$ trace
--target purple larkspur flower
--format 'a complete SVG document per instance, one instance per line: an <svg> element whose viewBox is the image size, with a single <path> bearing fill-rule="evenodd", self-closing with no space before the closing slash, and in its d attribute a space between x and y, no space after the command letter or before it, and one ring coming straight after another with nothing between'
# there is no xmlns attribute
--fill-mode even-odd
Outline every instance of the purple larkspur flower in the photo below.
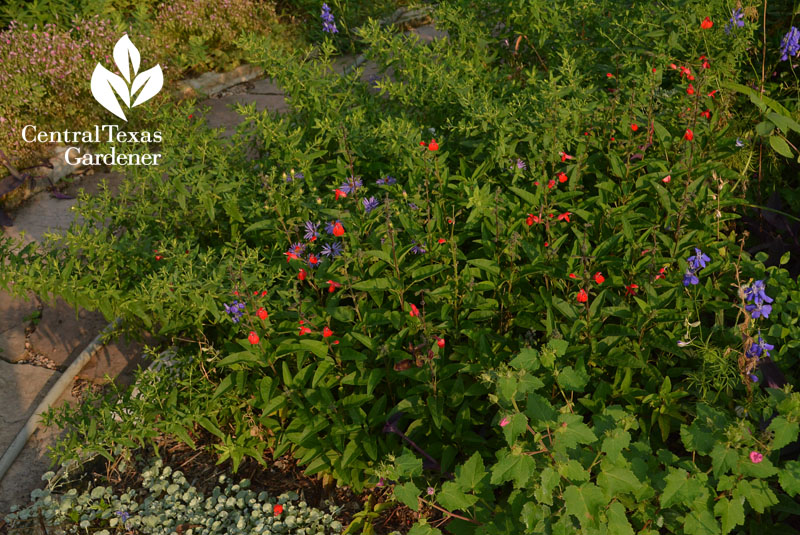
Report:
<svg viewBox="0 0 800 535"><path fill-rule="evenodd" d="M770 303L774 300L765 293L765 284L763 280L757 280L750 286L745 288L744 292L745 298L752 301L757 304L764 302Z"/></svg>
<svg viewBox="0 0 800 535"><path fill-rule="evenodd" d="M411 248L411 252L415 254L424 254L427 252L425 248L422 245L418 244L414 241L411 242L414 243L413 247Z"/></svg>
<svg viewBox="0 0 800 535"><path fill-rule="evenodd" d="M379 202L374 196L367 199L367 198L362 199L362 203L367 214L379 206Z"/></svg>
<svg viewBox="0 0 800 535"><path fill-rule="evenodd" d="M246 305L235 300L230 306L226 302L224 305L225 312L229 315L234 323L238 323L240 320Z"/></svg>
<svg viewBox="0 0 800 535"><path fill-rule="evenodd" d="M323 32L334 33L338 33L338 30L335 24L335 19L330 10L330 8L327 3L323 3L322 7L322 11L321 18L323 22Z"/></svg>
<svg viewBox="0 0 800 535"><path fill-rule="evenodd" d="M334 243L324 245L321 251L321 255L325 256L329 258L335 258L341 255L343 251L343 245L339 242L332 242Z"/></svg>
<svg viewBox="0 0 800 535"><path fill-rule="evenodd" d="M796 56L800 50L800 32L796 27L792 26L790 30L783 38L781 45L781 61L785 61L792 57Z"/></svg>
<svg viewBox="0 0 800 535"><path fill-rule="evenodd" d="M699 280L697 276L693 270L688 269L684 275L683 282L683 286L695 285L699 284Z"/></svg>
<svg viewBox="0 0 800 535"><path fill-rule="evenodd" d="M730 34L731 30L737 27L744 27L744 15L741 8L732 11L731 17L728 23L725 27L724 30L726 34Z"/></svg>
<svg viewBox="0 0 800 535"><path fill-rule="evenodd" d="M755 303L757 304L746 305L745 308L751 315L753 319L757 319L761 317L768 318L770 313L772 309L771 305L763 303Z"/></svg>
<svg viewBox="0 0 800 535"><path fill-rule="evenodd" d="M702 252L699 248L695 248L696 255L688 258L687 261L694 271L707 267L707 262L710 262L710 258Z"/></svg>
<svg viewBox="0 0 800 535"><path fill-rule="evenodd" d="M377 180L376 183L378 185L392 185L396 183L396 179L388 175L385 177Z"/></svg>
<svg viewBox="0 0 800 535"><path fill-rule="evenodd" d="M363 183L359 178L352 177L341 185L339 189L348 195L352 192L361 187L362 187Z"/></svg>
<svg viewBox="0 0 800 535"><path fill-rule="evenodd" d="M311 241L315 239L319 236L318 230L318 223L314 223L308 220L305 224L306 231L304 235L304 239Z"/></svg>
<svg viewBox="0 0 800 535"><path fill-rule="evenodd" d="M758 382L759 379L758 378L755 374L750 374L749 376L750 380L754 383Z"/></svg>

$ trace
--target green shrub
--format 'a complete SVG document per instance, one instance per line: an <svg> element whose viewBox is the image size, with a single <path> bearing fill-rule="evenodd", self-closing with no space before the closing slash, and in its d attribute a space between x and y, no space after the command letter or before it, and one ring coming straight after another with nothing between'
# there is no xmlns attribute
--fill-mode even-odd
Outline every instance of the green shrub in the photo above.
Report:
<svg viewBox="0 0 800 535"><path fill-rule="evenodd" d="M752 383L769 379L756 366L770 355L795 382L798 286L787 271L743 250L743 237L736 225L747 173L732 165L755 149L736 145L736 137L752 125L730 123L741 101L724 84L751 80L742 70L755 35L750 31L722 32L726 8L688 3L620 11L616 2L443 4L435 19L450 37L427 46L369 23L360 36L384 77L373 86L360 81L359 71L341 77L330 68L334 45L326 39L316 60L310 51L292 52L271 36L238 41L287 92L290 112L282 116L242 108L246 120L233 140L223 141L191 117L190 107L162 108L152 122L164 125L163 167L136 169L118 196L81 197L78 211L84 219L41 250L11 257L2 281L14 280L16 291L57 292L69 301L194 344L180 349L180 368L192 378L178 382L156 424L157 394L136 412L143 429L186 437L196 423L214 435L220 460L292 453L310 474L325 473L360 490L382 473L395 481L427 470L434 492L462 462L501 452L492 470L497 496L468 513L490 523L494 504L511 504L514 518L496 519L497 531L519 532L522 503L532 491L537 502L524 511L531 531L549 506L554 527L592 532L601 515L628 516L638 530L653 528L659 506L669 530L683 522L694 533L719 516L710 487L747 502L763 524L780 525L793 489L779 481L794 469L773 453L796 438L794 395L765 394ZM53 421L74 426L68 443L108 453L131 445L114 432L91 435L87 416L67 411ZM777 441L745 434L776 408L786 422ZM543 442L553 455L519 456L541 446L536 434L565 423L579 435ZM548 360L508 369L507 362L549 341L558 345ZM600 470L617 468L637 475L624 487L600 489ZM598 443L607 431L631 436L610 462ZM378 470L405 442L426 460L407 455L395 473ZM747 296L755 281L765 281L771 312ZM529 472L550 462L545 493L529 481ZM665 481L692 476L687 495L666 493ZM723 447L727 464L706 475L708 453ZM497 401L510 420L504 441L490 431L499 419ZM397 496L413 506L419 494L407 480ZM753 468L741 459L751 446L766 457ZM525 417L532 420L534 443L519 442ZM475 500L458 494L444 506L469 509ZM589 500L589 522L578 506L584 490ZM701 21L711 12L716 30L702 30ZM689 441L693 426L701 426L702 444ZM513 490L506 477L519 472Z"/></svg>

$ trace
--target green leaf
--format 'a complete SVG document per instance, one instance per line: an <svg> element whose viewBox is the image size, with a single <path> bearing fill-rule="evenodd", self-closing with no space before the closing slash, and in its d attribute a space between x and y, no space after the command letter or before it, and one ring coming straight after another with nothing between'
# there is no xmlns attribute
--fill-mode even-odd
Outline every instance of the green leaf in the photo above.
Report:
<svg viewBox="0 0 800 535"><path fill-rule="evenodd" d="M497 463L492 467L490 483L494 485L500 484L513 479L517 488L522 487L533 474L535 466L535 462L530 456L511 453L506 451L505 456L501 452L501 457Z"/></svg>
<svg viewBox="0 0 800 535"><path fill-rule="evenodd" d="M699 511L694 509L687 514L684 521L684 533L691 535L718 535L720 532L720 527L710 510L704 505Z"/></svg>
<svg viewBox="0 0 800 535"><path fill-rule="evenodd" d="M381 278L375 278L377 279L372 279L361 281L353 285L353 289L361 291L372 291L379 290L398 289L399 285L397 279Z"/></svg>
<svg viewBox="0 0 800 535"><path fill-rule="evenodd" d="M606 496L610 499L621 493L628 493L635 494L642 484L641 482L630 469L621 467L614 466L609 464L609 466L604 466L597 478L598 485L606 492Z"/></svg>
<svg viewBox="0 0 800 535"><path fill-rule="evenodd" d="M792 158L793 156L792 152L787 142L781 137L777 135L770 135L769 140L770 146L777 152L783 156L788 158Z"/></svg>
<svg viewBox="0 0 800 535"><path fill-rule="evenodd" d="M482 486L482 482L486 476L486 470L481 455L476 451L469 460L455 469L455 481L464 489L476 490L480 486Z"/></svg>
<svg viewBox="0 0 800 535"><path fill-rule="evenodd" d="M737 526L743 524L745 519L744 514L744 498L741 497L730 500L722 496L714 507L714 514L721 519L721 529L723 535L727 534Z"/></svg>
<svg viewBox="0 0 800 535"><path fill-rule="evenodd" d="M539 367L539 353L534 349L526 348L521 350L518 356L511 360L509 364L512 367L518 370L523 369L529 371L536 371Z"/></svg>
<svg viewBox="0 0 800 535"><path fill-rule="evenodd" d="M616 427L609 431L607 436L604 439L601 447L601 451L605 452L610 461L615 462L620 456L623 449L627 448L630 444L631 436L629 432L623 429Z"/></svg>
<svg viewBox="0 0 800 535"><path fill-rule="evenodd" d="M789 496L793 497L799 493L800 493L800 462L793 460L785 463L784 467L780 471L778 476L780 485Z"/></svg>
<svg viewBox="0 0 800 535"><path fill-rule="evenodd" d="M553 433L555 442L554 449L562 452L579 444L591 444L595 442L597 438L593 431L582 421L582 416L575 414L561 414L558 419L559 424Z"/></svg>
<svg viewBox="0 0 800 535"><path fill-rule="evenodd" d="M468 508L475 504L478 500L477 496L463 492L458 484L453 482L445 482L442 486L442 490L435 496L438 502L447 509L452 511L459 510L463 510Z"/></svg>
<svg viewBox="0 0 800 535"><path fill-rule="evenodd" d="M634 535L634 531L629 521L628 521L625 507L619 501L615 501L607 509L606 513L608 521L609 533L616 535Z"/></svg>
<svg viewBox="0 0 800 535"><path fill-rule="evenodd" d="M500 275L500 269L496 262L486 259L472 259L468 260L468 264L473 265L491 274Z"/></svg>
<svg viewBox="0 0 800 535"><path fill-rule="evenodd" d="M771 446L774 451L780 449L796 440L800 431L800 425L796 422L790 422L783 416L778 416L772 420L766 431L772 431L774 435L773 441Z"/></svg>
<svg viewBox="0 0 800 535"><path fill-rule="evenodd" d="M592 483L586 483L579 487L572 485L566 488L563 494L567 512L578 520L583 528L586 529L597 524L600 508L606 505L607 501L601 489Z"/></svg>
<svg viewBox="0 0 800 535"><path fill-rule="evenodd" d="M412 477L420 475L422 472L422 460L410 452L406 450L403 454L395 460L395 465L398 470L398 475L404 477Z"/></svg>
<svg viewBox="0 0 800 535"><path fill-rule="evenodd" d="M419 511L419 502L418 498L420 494L420 490L414 483L410 481L402 485L396 485L394 488L394 497L414 511Z"/></svg>
<svg viewBox="0 0 800 535"><path fill-rule="evenodd" d="M346 447L342 455L341 460L341 464L343 468L348 467L353 459L357 457L359 450L359 446L357 441L351 440Z"/></svg>
<svg viewBox="0 0 800 535"><path fill-rule="evenodd" d="M589 381L589 378L585 371L575 371L571 365L559 371L557 379L558 384L564 389L569 391L582 392Z"/></svg>
<svg viewBox="0 0 800 535"><path fill-rule="evenodd" d="M440 530L431 526L427 524L425 519L421 519L421 520L414 524L414 526L408 531L408 535L442 535Z"/></svg>
<svg viewBox="0 0 800 535"><path fill-rule="evenodd" d="M302 348L310 351L320 358L324 358L327 354L328 350L328 345L323 342L318 340L304 339L300 339L299 344Z"/></svg>
<svg viewBox="0 0 800 535"><path fill-rule="evenodd" d="M537 204L536 197L531 193L525 190L512 186L508 188L517 195L523 200L533 206Z"/></svg>
<svg viewBox="0 0 800 535"><path fill-rule="evenodd" d="M666 478L666 486L661 496L660 502L663 509L675 504L689 504L702 494L702 484L696 479L690 476L686 470L680 468L670 467L670 471Z"/></svg>

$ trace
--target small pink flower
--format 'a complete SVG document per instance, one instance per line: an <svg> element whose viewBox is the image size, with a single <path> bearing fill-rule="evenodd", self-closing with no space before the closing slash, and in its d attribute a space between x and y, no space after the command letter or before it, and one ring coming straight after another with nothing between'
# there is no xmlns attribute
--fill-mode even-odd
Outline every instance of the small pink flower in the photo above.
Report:
<svg viewBox="0 0 800 535"><path fill-rule="evenodd" d="M504 427L510 423L510 419L507 417L505 417L500 421L499 425L502 427Z"/></svg>
<svg viewBox="0 0 800 535"><path fill-rule="evenodd" d="M763 458L762 454L756 451L752 451L749 456L751 461L755 464L762 462Z"/></svg>
<svg viewBox="0 0 800 535"><path fill-rule="evenodd" d="M662 179L662 182L667 183L669 183L671 180L671 175L668 175Z"/></svg>

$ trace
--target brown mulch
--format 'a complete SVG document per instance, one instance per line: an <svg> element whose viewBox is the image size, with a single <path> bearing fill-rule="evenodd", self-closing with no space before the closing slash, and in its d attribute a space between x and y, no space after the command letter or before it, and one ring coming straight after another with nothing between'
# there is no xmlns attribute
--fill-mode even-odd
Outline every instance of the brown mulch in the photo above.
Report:
<svg viewBox="0 0 800 535"><path fill-rule="evenodd" d="M310 507L321 508L326 500L341 508L337 518L346 528L352 520L354 515L362 510L371 496L376 504L392 501L392 492L390 487L367 489L357 494L348 487L339 487L333 484L324 485L321 478L305 475L295 459L286 454L272 461L268 451L264 453L269 466L262 466L252 459L243 460L237 473L233 474L230 460L217 466L217 458L211 446L216 438L198 427L192 436L198 446L194 450L185 444L170 438L162 438L157 446L164 465L181 471L189 482L204 494L209 495L218 484L219 475L225 474L236 482L248 478L251 482L250 489L256 492L267 491L272 497L291 491L297 492ZM122 458L112 463L100 457L86 464L79 480L73 481L70 487L80 488L89 485L111 485L115 493L120 494L129 488L140 488L142 481L141 470L155 457L154 453L139 450L134 461L128 460L124 470L120 470ZM426 518L432 525L440 527L447 522L440 512L426 506L416 513L403 504L397 504L382 512L374 524L374 534L387 535L395 530L406 534L420 516ZM0 526L0 535L4 532Z"/></svg>

